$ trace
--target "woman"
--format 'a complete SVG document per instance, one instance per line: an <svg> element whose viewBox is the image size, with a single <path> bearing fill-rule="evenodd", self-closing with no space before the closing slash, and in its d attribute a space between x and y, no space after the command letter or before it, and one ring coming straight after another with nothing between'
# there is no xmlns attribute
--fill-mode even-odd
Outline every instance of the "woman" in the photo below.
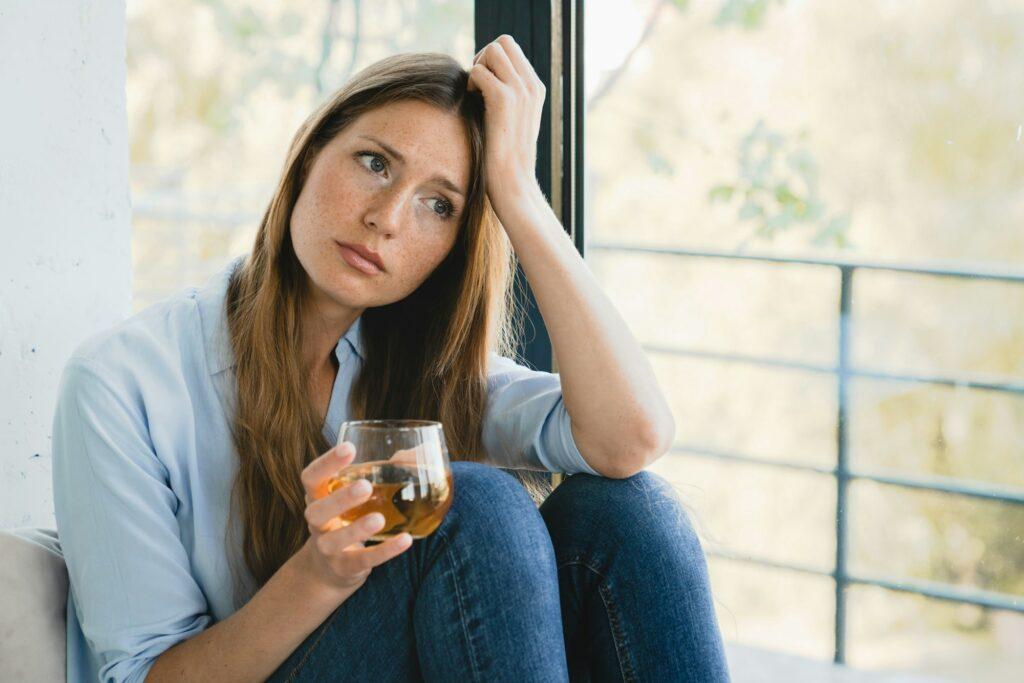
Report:
<svg viewBox="0 0 1024 683"><path fill-rule="evenodd" d="M236 262L205 286L160 303L80 346L63 375L54 431L55 508L70 578L68 662L69 680L486 680L723 680L727 675L700 546L667 482L641 469L666 450L675 432L671 416L644 355L562 231L534 179L535 151L544 91L515 41L504 35L479 53L469 73L442 55L401 55L372 65L326 102L298 131L249 258ZM364 543L381 525L371 514L342 529L332 519L367 496L353 485L324 496L324 480L353 459L351 443L331 448L341 421L375 416L441 420L454 458L455 499L439 529L414 545L406 534L369 547ZM529 370L509 359L512 248L537 297L560 362L561 376ZM522 485L496 466L572 473L537 509Z"/></svg>

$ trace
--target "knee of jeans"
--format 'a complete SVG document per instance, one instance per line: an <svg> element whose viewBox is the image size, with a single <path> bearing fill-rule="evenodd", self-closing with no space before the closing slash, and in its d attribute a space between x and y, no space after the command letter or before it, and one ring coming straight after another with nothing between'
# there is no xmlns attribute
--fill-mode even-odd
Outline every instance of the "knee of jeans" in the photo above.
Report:
<svg viewBox="0 0 1024 683"><path fill-rule="evenodd" d="M538 545L550 548L550 539L543 521L534 502L522 484L509 474L493 466L474 462L458 461L451 464L453 477L454 499L446 521L450 521L458 528L444 530L459 536L466 542L488 542L498 538L502 547L513 549L517 546L525 545L535 552Z"/></svg>
<svg viewBox="0 0 1024 683"><path fill-rule="evenodd" d="M682 560L704 561L700 541L684 505L674 487L660 475L646 470L624 479L613 479L582 473L571 476L564 480L549 497L544 506L544 516L552 533L591 534L606 536L616 547L629 552L648 552L650 544L669 548Z"/></svg>

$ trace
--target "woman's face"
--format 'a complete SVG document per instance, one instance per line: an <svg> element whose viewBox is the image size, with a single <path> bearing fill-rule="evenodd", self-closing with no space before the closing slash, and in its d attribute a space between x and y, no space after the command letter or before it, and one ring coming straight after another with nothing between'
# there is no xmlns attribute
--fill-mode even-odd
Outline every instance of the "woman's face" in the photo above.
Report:
<svg viewBox="0 0 1024 683"><path fill-rule="evenodd" d="M465 124L458 116L420 101L403 101L382 106L359 116L321 150L311 167L292 212L290 230L294 250L314 289L314 296L350 308L360 309L393 303L411 294L443 260L455 243L469 182L471 151ZM361 248L375 252L383 268L373 268L355 254Z"/></svg>

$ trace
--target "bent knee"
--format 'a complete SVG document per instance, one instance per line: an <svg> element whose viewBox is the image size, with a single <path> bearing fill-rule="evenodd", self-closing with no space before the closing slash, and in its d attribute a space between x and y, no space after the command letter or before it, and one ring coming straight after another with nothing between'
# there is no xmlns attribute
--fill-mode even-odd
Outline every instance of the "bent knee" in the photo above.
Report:
<svg viewBox="0 0 1024 683"><path fill-rule="evenodd" d="M572 533L580 533L580 529L590 529L591 534L601 531L615 537L620 547L631 547L637 544L653 544L672 547L683 555L703 560L703 553L699 539L686 508L674 487L660 475L647 471L643 471L624 479L606 478L583 473L570 476L558 486L545 503L542 512L550 527Z"/></svg>
<svg viewBox="0 0 1024 683"><path fill-rule="evenodd" d="M468 505L476 505L493 506L494 502L504 503L513 506L525 504L534 505L525 489L512 475L494 466L470 461L458 461L451 464L456 494L456 501ZM459 496L460 489L464 493L460 502Z"/></svg>
<svg viewBox="0 0 1024 683"><path fill-rule="evenodd" d="M459 533L475 536L479 535L502 538L509 543L520 541L531 543L543 540L550 544L544 523L532 499L524 487L510 474L490 465L472 462L459 461L452 463L454 497L450 514L458 520Z"/></svg>

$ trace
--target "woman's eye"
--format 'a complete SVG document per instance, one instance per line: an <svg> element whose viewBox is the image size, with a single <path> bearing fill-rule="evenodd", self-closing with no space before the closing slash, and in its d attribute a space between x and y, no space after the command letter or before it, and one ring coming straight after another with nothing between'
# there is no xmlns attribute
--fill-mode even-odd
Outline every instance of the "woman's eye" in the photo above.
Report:
<svg viewBox="0 0 1024 683"><path fill-rule="evenodd" d="M454 215L454 208L452 204L446 200L437 198L434 198L428 201L438 202L432 206L432 210L440 217L445 218L449 218ZM438 207L440 207L441 211L438 211Z"/></svg>
<svg viewBox="0 0 1024 683"><path fill-rule="evenodd" d="M369 158L369 164L363 163L364 167L373 172L379 174L387 169L387 164L385 160L381 155L370 152L361 152L356 155L362 160Z"/></svg>

